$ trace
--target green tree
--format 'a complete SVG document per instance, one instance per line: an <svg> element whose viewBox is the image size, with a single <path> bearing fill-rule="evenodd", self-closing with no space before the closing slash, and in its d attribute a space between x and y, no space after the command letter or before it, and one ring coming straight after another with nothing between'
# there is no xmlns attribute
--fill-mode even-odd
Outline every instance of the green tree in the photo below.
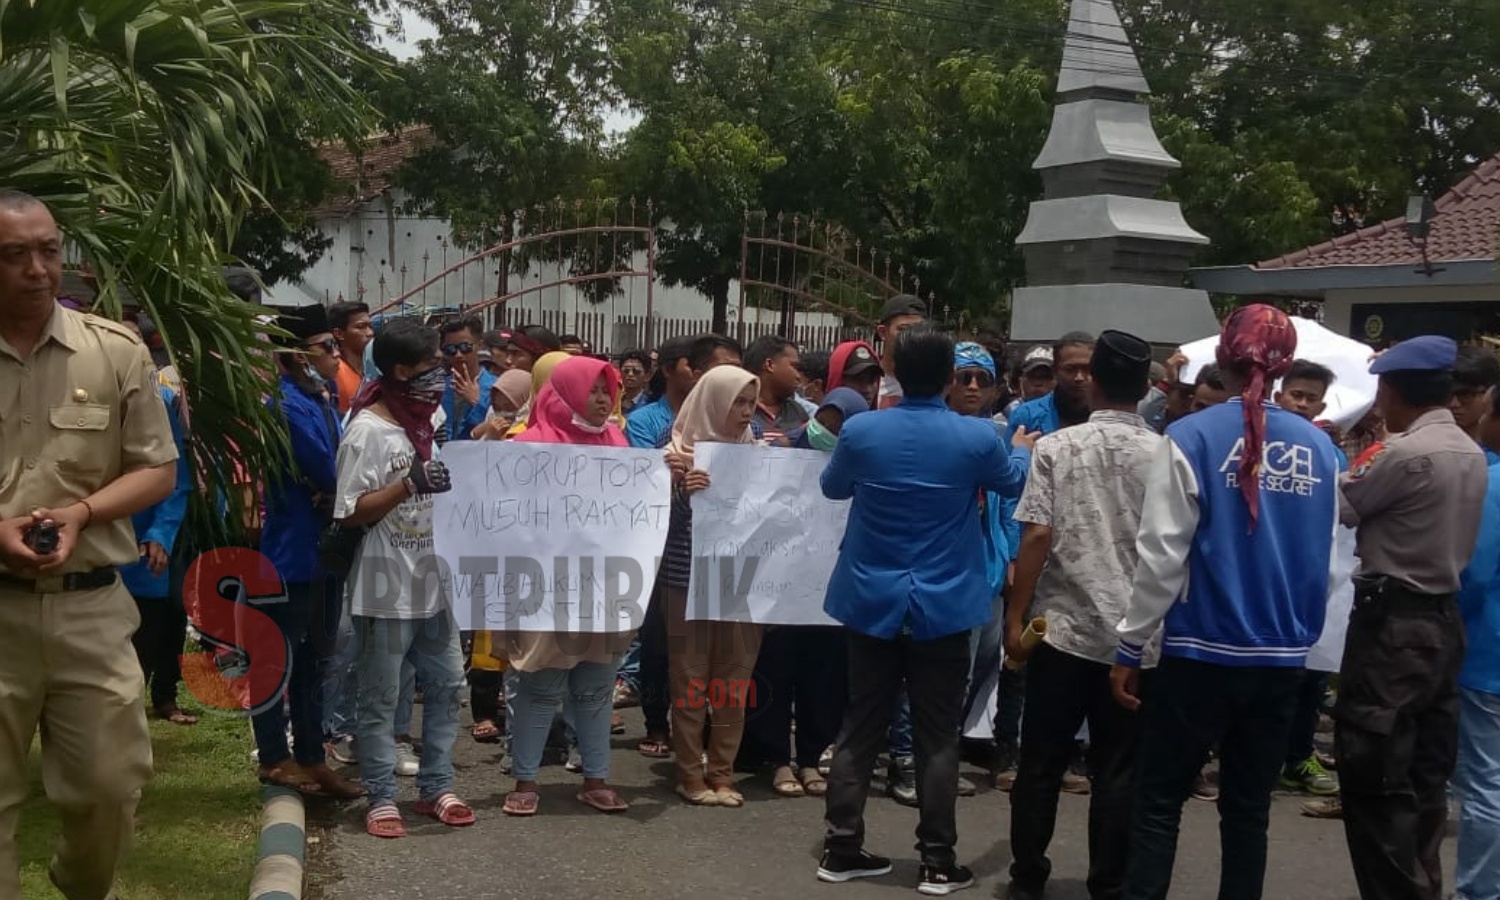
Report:
<svg viewBox="0 0 1500 900"><path fill-rule="evenodd" d="M231 469L231 449L251 472L273 471L281 459L282 427L262 402L272 383L267 344L255 310L228 292L220 269L247 213L262 204L272 174L261 151L270 135L267 122L293 82L302 101L317 106L347 134L364 130L372 112L334 67L364 59L345 28L354 13L336 0L81 0L71 3L0 3L0 128L9 149L0 160L0 183L28 191L49 204L70 244L98 277L103 308L118 311L126 291L153 317L183 375L194 414L193 446L212 484L223 486Z"/></svg>
<svg viewBox="0 0 1500 900"><path fill-rule="evenodd" d="M1376 5L1356 0L1237 4L1230 0L1119 0L1154 91L1159 129L1168 148L1185 162L1169 188L1183 203L1189 220L1215 240L1203 263L1243 263L1267 258L1397 215L1411 193L1439 194L1500 147L1500 4L1467 0L1446 5L1423 0L1394 0Z"/></svg>
<svg viewBox="0 0 1500 900"><path fill-rule="evenodd" d="M1061 48L1045 47L1039 56L1017 23L1055 10L1050 0L1008 5L1004 11L935 0L908 3L842 2L720 4L685 0L614 0L609 4L620 93L644 118L623 147L621 173L628 189L656 196L668 226L662 238L661 272L670 281L695 287L714 301L715 326L723 327L730 281L738 272L744 209L799 212L839 223L866 247L877 245L905 264L954 316L991 309L1021 272L1012 245L1039 182L1028 166L1041 144L1048 115L1047 66Z"/></svg>
<svg viewBox="0 0 1500 900"><path fill-rule="evenodd" d="M438 35L420 43L420 55L400 67L397 78L381 92L380 102L393 124L430 126L435 142L401 167L396 182L411 194L415 211L450 219L456 241L475 250L496 243L510 233L501 222L516 212L558 199L596 196L598 148L602 138L602 112L608 97L607 45L596 14L576 0L401 0L401 5L433 24Z"/></svg>

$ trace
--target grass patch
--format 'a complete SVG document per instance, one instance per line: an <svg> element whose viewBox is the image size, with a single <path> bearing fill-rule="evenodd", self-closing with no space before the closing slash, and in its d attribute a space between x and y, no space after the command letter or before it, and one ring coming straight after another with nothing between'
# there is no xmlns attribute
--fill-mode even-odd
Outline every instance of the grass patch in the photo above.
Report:
<svg viewBox="0 0 1500 900"><path fill-rule="evenodd" d="M259 787L249 752L253 747L248 720L209 715L192 728L151 721L156 773L145 789L138 813L140 820L135 843L120 870L116 887L121 896L133 900L245 900L255 861L260 809ZM48 879L47 868L60 827L56 813L43 797L38 752L34 751L30 763L31 796L22 808L17 834L23 893L30 900L62 900Z"/></svg>

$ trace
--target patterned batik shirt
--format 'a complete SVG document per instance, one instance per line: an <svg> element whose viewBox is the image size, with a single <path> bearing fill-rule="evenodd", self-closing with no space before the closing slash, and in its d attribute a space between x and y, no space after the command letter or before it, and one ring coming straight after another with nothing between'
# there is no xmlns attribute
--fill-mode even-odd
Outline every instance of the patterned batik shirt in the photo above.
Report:
<svg viewBox="0 0 1500 900"><path fill-rule="evenodd" d="M1044 436L1035 446L1030 474L1014 517L1018 521L1052 528L1051 551L1036 588L1031 616L1045 616L1048 626L1045 642L1065 653L1106 664L1113 663L1118 642L1116 627L1125 614L1137 561L1136 540L1151 458L1161 439L1138 414L1099 410L1085 423Z"/></svg>

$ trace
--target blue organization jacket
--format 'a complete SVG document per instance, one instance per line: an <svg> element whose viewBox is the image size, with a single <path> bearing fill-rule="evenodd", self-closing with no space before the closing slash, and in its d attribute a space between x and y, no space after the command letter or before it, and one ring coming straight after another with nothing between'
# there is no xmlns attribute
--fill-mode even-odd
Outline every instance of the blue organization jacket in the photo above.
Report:
<svg viewBox="0 0 1500 900"><path fill-rule="evenodd" d="M1025 426L1029 432L1044 435L1051 434L1059 430L1061 426L1053 392L1046 395L1020 404L1008 419L1004 438L1005 446L1009 447L1012 439L1019 426ZM1005 499L1000 509L1000 516L1007 548L1007 562L1013 561L1019 550L1021 538L1021 526L1014 516L1018 504L1020 491L1015 496Z"/></svg>
<svg viewBox="0 0 1500 900"><path fill-rule="evenodd" d="M1332 442L1308 421L1268 403L1258 526L1250 534L1248 507L1239 490L1237 468L1243 446L1243 406L1237 398L1171 424L1152 464L1137 544L1140 557L1130 604L1119 628L1118 663L1138 667L1144 645L1165 620L1162 655L1232 666L1300 667L1322 631L1326 611L1338 501L1337 482L1339 463Z"/></svg>
<svg viewBox="0 0 1500 900"><path fill-rule="evenodd" d="M167 409L174 442L178 452L175 487L171 495L159 503L132 516L132 523L138 544L159 543L170 557L186 514L188 499L194 488L191 467L186 449L176 394L168 387L160 386L160 395ZM170 570L154 576L143 559L120 569L123 584L133 596L143 598L167 598L170 594Z"/></svg>
<svg viewBox="0 0 1500 900"><path fill-rule="evenodd" d="M993 601L977 498L982 489L1013 497L1021 491L1030 460L1029 450L1005 450L991 421L953 414L939 398L905 398L898 406L872 414L853 417L845 424L820 482L826 497L853 501L839 557L825 597L825 612L849 628L877 638L892 639L905 627L916 640L933 640L977 627L989 621Z"/></svg>
<svg viewBox="0 0 1500 900"><path fill-rule="evenodd" d="M1500 695L1500 465L1491 466L1477 544L1471 562L1463 574L1463 584L1458 600L1467 633L1468 646L1459 681L1464 688Z"/></svg>
<svg viewBox="0 0 1500 900"><path fill-rule="evenodd" d="M314 508L313 491L332 497L336 487L335 462L340 433L338 407L320 397L307 396L292 380L282 376L278 393L268 404L283 413L288 425L294 472L277 482L268 484L265 491L266 512L260 550L287 583L311 583L315 577L318 537L329 519L328 513Z"/></svg>
<svg viewBox="0 0 1500 900"><path fill-rule="evenodd" d="M470 407L461 421L455 417L456 394L454 387L450 384L446 390L442 402L445 418L444 428L446 432L446 441L470 440L473 429L483 423L490 409L490 392L497 378L487 370L481 369L478 382L480 402Z"/></svg>
<svg viewBox="0 0 1500 900"><path fill-rule="evenodd" d="M626 416L627 425L626 432L631 447L643 449L652 449L662 446L664 433L668 435L675 418L665 395L655 401L635 409Z"/></svg>

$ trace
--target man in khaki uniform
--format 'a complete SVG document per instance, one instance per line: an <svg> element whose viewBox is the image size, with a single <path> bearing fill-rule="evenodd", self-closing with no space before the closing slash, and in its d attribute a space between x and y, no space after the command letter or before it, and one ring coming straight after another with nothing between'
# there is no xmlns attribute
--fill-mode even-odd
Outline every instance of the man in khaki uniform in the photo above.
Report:
<svg viewBox="0 0 1500 900"><path fill-rule="evenodd" d="M1473 554L1488 480L1485 457L1448 409L1458 346L1448 338L1427 336L1403 342L1379 357L1369 369L1380 377L1376 404L1392 434L1379 452L1340 479L1341 520L1356 528L1359 563L1334 715L1346 838L1362 900L1439 900L1443 897L1440 847L1447 825L1446 785L1454 770L1458 738L1458 676L1465 653L1464 626L1455 600L1461 573Z"/></svg>
<svg viewBox="0 0 1500 900"><path fill-rule="evenodd" d="M130 642L139 614L114 569L139 557L129 517L170 495L177 456L153 366L141 341L117 323L65 309L55 301L61 278L61 240L46 205L23 193L0 190L0 522L0 899L21 896L14 832L28 786L27 754L40 725L44 789L62 818L63 835L51 864L51 877L67 900L101 900L109 895L117 862L128 845L140 791L151 774L152 757L143 704L143 677ZM56 550L41 556L27 544L27 533L49 519L60 531Z"/></svg>

